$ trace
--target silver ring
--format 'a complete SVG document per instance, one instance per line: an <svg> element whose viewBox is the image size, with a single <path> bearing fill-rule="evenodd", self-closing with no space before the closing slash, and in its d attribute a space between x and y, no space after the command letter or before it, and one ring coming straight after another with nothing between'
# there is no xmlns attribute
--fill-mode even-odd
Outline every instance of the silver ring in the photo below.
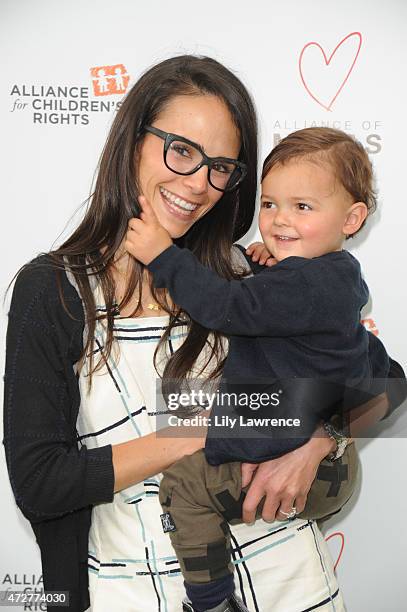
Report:
<svg viewBox="0 0 407 612"><path fill-rule="evenodd" d="M291 507L293 508L289 511L291 512L285 512L281 510L278 511L283 515L287 517L287 519L291 519L295 517L297 513L297 511L296 507Z"/></svg>

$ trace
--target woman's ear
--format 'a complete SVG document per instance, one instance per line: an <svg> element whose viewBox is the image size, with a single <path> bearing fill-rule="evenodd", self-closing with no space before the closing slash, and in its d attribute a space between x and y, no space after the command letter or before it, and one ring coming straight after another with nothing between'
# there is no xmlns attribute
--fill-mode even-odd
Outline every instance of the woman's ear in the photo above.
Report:
<svg viewBox="0 0 407 612"><path fill-rule="evenodd" d="M347 236L351 236L357 232L360 228L367 217L368 211L366 204L362 202L355 203L348 209L343 227L343 233Z"/></svg>

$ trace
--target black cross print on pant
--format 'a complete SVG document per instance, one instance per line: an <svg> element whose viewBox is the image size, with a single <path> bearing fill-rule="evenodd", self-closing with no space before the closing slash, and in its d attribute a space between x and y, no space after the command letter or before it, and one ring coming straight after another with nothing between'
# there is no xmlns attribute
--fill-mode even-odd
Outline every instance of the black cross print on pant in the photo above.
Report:
<svg viewBox="0 0 407 612"><path fill-rule="evenodd" d="M218 541L207 545L207 555L198 557L188 557L183 559L186 571L198 571L207 570L211 580L215 580L230 574L228 567L231 557L230 550L226 547L226 539L222 542Z"/></svg>
<svg viewBox="0 0 407 612"><path fill-rule="evenodd" d="M221 492L216 494L216 497L224 509L221 512L225 519L230 522L233 519L242 519L242 508L243 502L245 498L245 493L241 492L239 498L236 500L227 489Z"/></svg>
<svg viewBox="0 0 407 612"><path fill-rule="evenodd" d="M320 465L318 469L317 475L317 479L322 481L331 482L331 484L328 490L327 497L336 497L340 491L341 483L348 480L348 465L340 463L341 459L340 458L330 465Z"/></svg>

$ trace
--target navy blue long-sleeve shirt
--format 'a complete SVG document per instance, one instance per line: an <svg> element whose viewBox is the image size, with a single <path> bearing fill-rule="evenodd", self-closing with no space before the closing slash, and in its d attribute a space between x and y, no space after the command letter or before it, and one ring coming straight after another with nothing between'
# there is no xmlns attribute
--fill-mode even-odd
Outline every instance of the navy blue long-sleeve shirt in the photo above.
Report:
<svg viewBox="0 0 407 612"><path fill-rule="evenodd" d="M381 342L367 331L360 321L360 311L369 298L368 288L362 277L359 262L347 251L334 252L312 259L289 257L272 267L266 267L256 275L242 280L225 280L201 264L191 252L172 245L147 266L153 275L155 287L166 288L175 302L189 313L191 318L207 328L229 336L230 346L224 369L221 390L225 392L238 391L282 393L279 406L252 413L236 403L230 407L219 401L212 412L212 423L218 422L218 427L210 428L205 450L208 461L213 464L229 461L262 461L278 456L306 442L318 421L324 414L329 418L348 387L375 395L383 391L389 367L387 354ZM219 425L226 416L256 417L267 414L277 416L303 417L303 426L297 431L261 429L256 430L256 441L245 425L239 427L240 417L233 429ZM356 404L349 395L349 406ZM328 407L332 413L323 413Z"/></svg>

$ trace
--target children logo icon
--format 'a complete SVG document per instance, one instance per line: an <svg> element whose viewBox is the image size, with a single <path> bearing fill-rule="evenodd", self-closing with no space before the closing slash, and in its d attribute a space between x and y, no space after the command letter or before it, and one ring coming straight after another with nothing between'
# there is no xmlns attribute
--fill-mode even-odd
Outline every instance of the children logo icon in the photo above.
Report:
<svg viewBox="0 0 407 612"><path fill-rule="evenodd" d="M122 64L115 64L117 65L93 67L90 70L92 78L93 92L95 96L105 96L114 94L118 94L122 95L126 93L130 77L124 65Z"/></svg>

